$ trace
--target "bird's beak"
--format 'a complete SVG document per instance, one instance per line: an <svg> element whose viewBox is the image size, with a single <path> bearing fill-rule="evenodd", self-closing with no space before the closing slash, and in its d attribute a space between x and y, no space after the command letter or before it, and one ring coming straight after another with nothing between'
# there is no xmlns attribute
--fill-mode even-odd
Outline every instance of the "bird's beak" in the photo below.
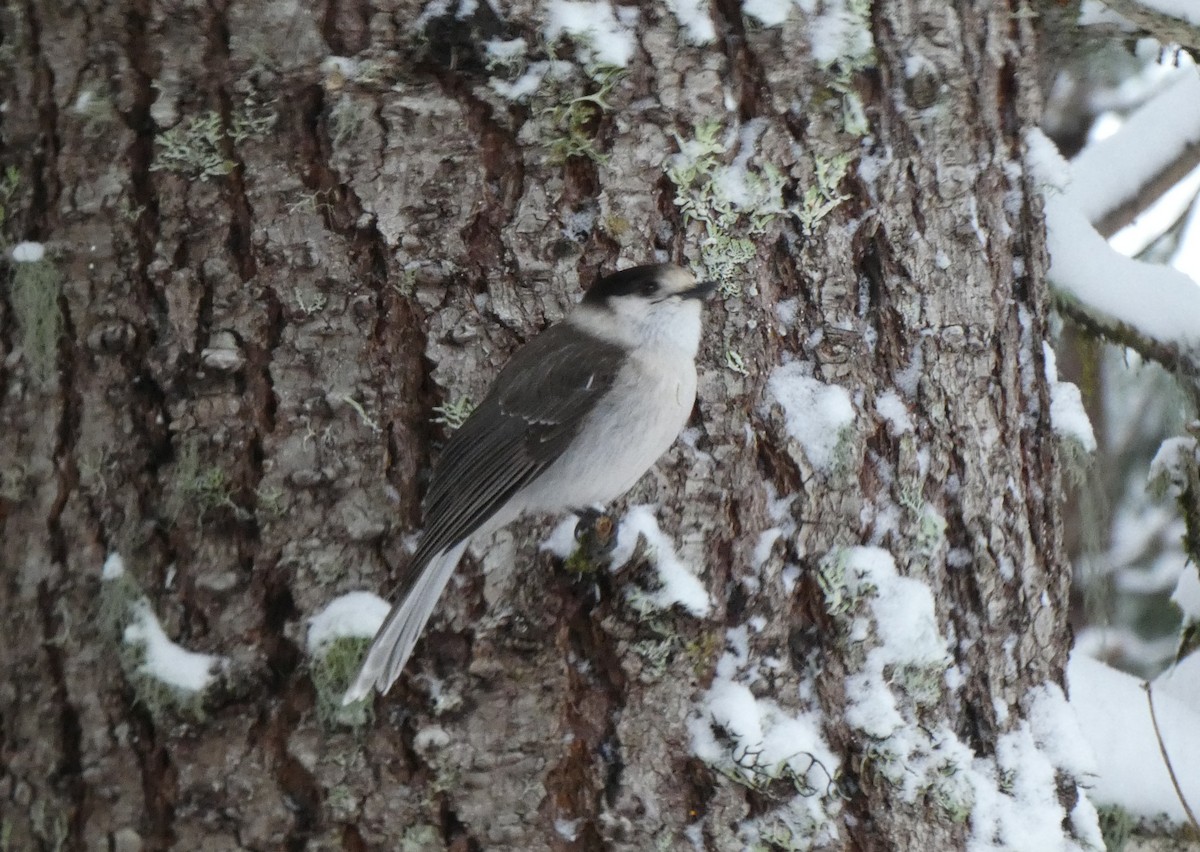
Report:
<svg viewBox="0 0 1200 852"><path fill-rule="evenodd" d="M678 294L683 299L705 299L717 290L718 286L718 282L714 281L699 282L693 287Z"/></svg>

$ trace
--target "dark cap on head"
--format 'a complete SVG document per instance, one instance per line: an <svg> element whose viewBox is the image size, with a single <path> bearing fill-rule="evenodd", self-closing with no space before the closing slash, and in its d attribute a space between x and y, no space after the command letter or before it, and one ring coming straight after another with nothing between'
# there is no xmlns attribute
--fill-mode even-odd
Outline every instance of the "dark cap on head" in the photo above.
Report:
<svg viewBox="0 0 1200 852"><path fill-rule="evenodd" d="M597 279L587 291L582 300L586 304L602 305L611 298L632 295L651 297L660 292L663 274L669 270L677 268L671 264L653 264L633 267Z"/></svg>

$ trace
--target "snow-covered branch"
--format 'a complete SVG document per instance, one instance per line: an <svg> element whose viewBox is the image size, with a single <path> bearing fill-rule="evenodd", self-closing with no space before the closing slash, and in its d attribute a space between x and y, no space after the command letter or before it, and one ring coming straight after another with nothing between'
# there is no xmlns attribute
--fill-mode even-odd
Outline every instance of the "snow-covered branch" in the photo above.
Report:
<svg viewBox="0 0 1200 852"><path fill-rule="evenodd" d="M1063 195L1051 194L1046 197L1047 246L1051 256L1050 276L1058 290L1060 309L1083 328L1139 352L1145 358L1156 361L1168 369L1192 378L1190 384L1195 395L1200 369L1200 287L1186 275L1168 267L1127 258L1112 249L1075 206Z"/></svg>
<svg viewBox="0 0 1200 852"><path fill-rule="evenodd" d="M1200 49L1200 7L1192 0L1102 0L1104 5L1124 18L1137 28L1145 31L1164 44L1177 44Z"/></svg>
<svg viewBox="0 0 1200 852"><path fill-rule="evenodd" d="M1129 223L1200 163L1200 74L1190 71L1181 75L1179 80L1132 113L1117 133L1084 149L1071 163L1071 183L1066 195L1105 238Z"/></svg>
<svg viewBox="0 0 1200 852"><path fill-rule="evenodd" d="M1177 372L1190 376L1192 394L1200 394L1200 286L1186 275L1165 266L1137 261L1115 251L1093 225L1142 195L1145 186L1171 170L1187 151L1200 152L1200 76L1189 74L1130 117L1125 130L1081 153L1069 167L1049 140L1038 130L1028 137L1030 165L1045 188L1045 209L1051 278L1057 288L1063 312L1091 332L1127 346Z"/></svg>

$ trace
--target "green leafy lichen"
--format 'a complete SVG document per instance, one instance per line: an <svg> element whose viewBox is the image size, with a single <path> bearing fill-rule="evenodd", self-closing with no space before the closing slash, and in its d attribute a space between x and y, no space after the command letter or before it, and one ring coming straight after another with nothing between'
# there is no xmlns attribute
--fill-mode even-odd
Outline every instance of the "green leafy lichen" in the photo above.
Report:
<svg viewBox="0 0 1200 852"><path fill-rule="evenodd" d="M695 126L691 140L677 137L680 152L669 159L666 165L666 174L676 188L675 202L686 224L695 222L701 225L704 233L700 243L701 262L707 277L718 282L724 296L736 296L741 292L740 271L742 267L756 256L757 248L753 237L763 234L774 219L787 212L781 195L786 179L772 163L764 163L753 169L749 166L750 157L740 157L733 165L725 162L733 144L726 141L729 134L719 121L707 121Z"/></svg>
<svg viewBox="0 0 1200 852"><path fill-rule="evenodd" d="M19 331L19 345L33 377L42 384L47 383L54 376L57 365L57 348L63 325L63 317L59 302L62 284L61 273L48 258L30 262L14 262L11 275L10 298Z"/></svg>
<svg viewBox="0 0 1200 852"><path fill-rule="evenodd" d="M337 726L359 728L369 723L373 717L371 695L343 706L342 697L356 675L371 642L370 638L344 636L335 639L324 645L309 665L310 676L316 693L316 710L319 721L329 729Z"/></svg>

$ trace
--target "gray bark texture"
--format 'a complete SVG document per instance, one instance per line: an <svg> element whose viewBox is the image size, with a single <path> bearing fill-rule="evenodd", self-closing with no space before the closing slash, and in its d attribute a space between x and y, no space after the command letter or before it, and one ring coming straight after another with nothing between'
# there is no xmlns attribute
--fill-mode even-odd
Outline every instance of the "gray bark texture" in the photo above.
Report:
<svg viewBox="0 0 1200 852"><path fill-rule="evenodd" d="M1039 194L1021 167L1022 133L1037 122L1034 16L1022 2L907 0L849 3L869 43L852 61L814 58L822 4L765 27L730 0L699 4L717 37L697 47L666 4L640 5L625 71L586 69L587 45L546 36L542 4L421 6L416 0L335 3L115 0L7 2L0 23L4 242L42 241L48 254L35 265L6 262L0 310L0 835L6 849L356 850L961 849L972 825L924 795L909 798L879 765L879 745L846 721L846 681L863 662L818 578L840 548L869 543L892 551L899 573L928 584L961 686L934 685L909 722L952 731L981 757L1025 718L1030 687L1061 680L1068 645L1058 457L1043 369L1048 303ZM708 310L692 429L625 500L648 504L715 602L709 617L639 609L628 591L655 583L647 555L620 571L573 572L539 549L548 521L520 523L464 560L405 676L357 725L329 710L305 643L307 620L338 595L361 588L385 594L417 531L427 469L447 431L434 408L479 398L507 354L566 310L599 271L662 258L683 262L728 284ZM689 734L731 630L749 624L748 653L775 666L753 689L787 711L815 713L841 770L816 792L778 778L759 784L696 757ZM830 465L815 465L789 433L767 381L785 360L848 392L855 412ZM216 686L191 698L149 682L124 631L141 594L175 643L225 659ZM720 210L703 199L710 167L681 178L667 160L709 128L720 143L709 165L743 164L772 188L776 208ZM501 97L488 80L515 81L525 68L489 67L482 41L525 37L526 61L565 60L526 102ZM836 803L827 833L745 831L809 796ZM893 391L907 404L914 430L891 430L875 401ZM101 581L109 553L125 559L125 578ZM762 562L760 535L783 529Z"/></svg>

